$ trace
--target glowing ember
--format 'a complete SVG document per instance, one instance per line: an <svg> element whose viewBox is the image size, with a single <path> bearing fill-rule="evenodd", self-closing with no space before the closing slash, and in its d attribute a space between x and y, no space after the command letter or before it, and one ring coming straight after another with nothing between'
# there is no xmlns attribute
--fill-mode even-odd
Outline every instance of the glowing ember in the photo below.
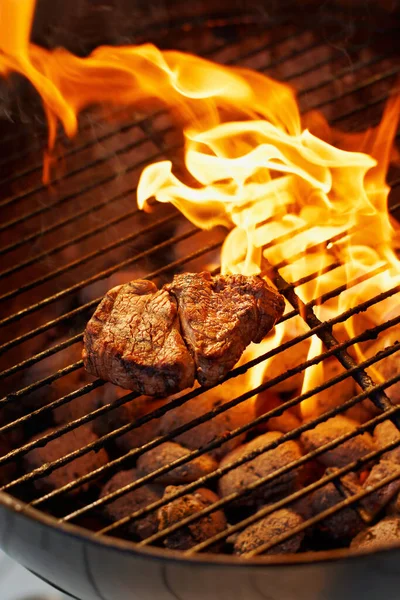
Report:
<svg viewBox="0 0 400 600"><path fill-rule="evenodd" d="M173 164L165 159L144 168L137 191L138 204L142 209L153 196L160 202L174 204L190 221L205 229L224 224L229 230L221 254L222 273L259 274L270 265L279 265L283 276L290 284L315 272L321 275L296 288L300 298L306 302L379 267L379 273L315 309L320 319L326 319L400 282L400 267L395 252L398 246L398 237L387 211L388 188L385 179L399 116L400 98L393 96L387 105L381 124L364 134L343 134L330 129L321 116L314 114L301 118L294 93L289 87L251 70L221 66L195 56L175 51L161 51L152 45L97 48L88 58L78 58L62 48L49 51L28 42L35 4L34 0L3 0L0 6L0 74L16 71L29 78L43 99L49 124L49 148L53 148L58 120L70 137L77 132L77 113L91 104L105 103L148 108L165 105L178 115L185 138L185 164L191 183L173 173ZM395 295L385 304L345 323L346 332L351 335L368 325L376 324L397 307L398 299ZM279 325L273 335L249 353L265 353L289 335L289 321ZM324 380L324 366L320 364L308 370L303 382L303 392ZM251 374L253 386L268 375L268 364L264 363ZM307 349L309 359L322 351L321 341L313 338ZM315 410L312 397L301 406L306 419ZM329 270L337 262L343 266Z"/></svg>

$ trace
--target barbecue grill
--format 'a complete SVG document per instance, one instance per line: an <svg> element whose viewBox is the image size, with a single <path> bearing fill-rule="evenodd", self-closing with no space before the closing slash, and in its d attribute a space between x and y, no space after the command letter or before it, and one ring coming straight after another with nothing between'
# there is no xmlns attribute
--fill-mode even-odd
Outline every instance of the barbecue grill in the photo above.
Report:
<svg viewBox="0 0 400 600"><path fill-rule="evenodd" d="M288 506L333 481L340 491L340 478L400 445L397 440L329 474L250 516L246 515L226 530L183 553L159 548L165 536L238 499L235 493L141 542L132 542L121 533L123 526L167 504L165 497L112 524L97 518L101 506L245 432L350 376L357 381L361 392L341 405L301 425L267 446L174 492L175 498L216 481L223 473L288 440L297 440L300 434L369 398L376 407L376 415L357 429L313 451L239 492L243 495L291 470L307 464L323 453L389 419L400 429L400 408L392 403L385 390L400 380L400 374L377 385L365 369L400 350L400 340L373 357L358 363L348 351L358 342L369 340L400 323L399 315L340 343L331 328L400 292L397 285L327 321L318 320L313 307L341 294L343 285L306 304L298 298L297 287L320 276L317 272L289 286L277 265L267 265L268 274L293 308L282 320L301 314L310 329L305 333L236 368L225 378L233 381L251 368L315 335L324 343L324 352L265 383L232 396L232 400L127 454L112 456L106 465L51 492L38 494L31 483L88 452L110 447L115 439L204 393L201 388L189 391L134 422L115 428L95 441L26 473L20 467L21 460L30 450L96 419L109 415L134 398L134 392L84 412L44 434L58 408L84 404L97 389L111 385L99 380L78 379L83 367L82 359L71 362L71 350L81 345L84 327L104 293L103 283L116 273L137 269L148 278L167 281L174 273L213 263L223 240L219 234L207 234L190 225L173 207L157 205L149 215L136 209L135 186L143 166L161 157L180 164L183 139L164 110L144 118L125 111L93 108L81 115L79 134L71 143L59 132L51 184L42 183L42 152L46 142L45 120L36 96L21 78L14 78L2 95L1 221L1 321L2 387L0 436L12 435L13 443L0 458L0 468L10 468L12 475L0 490L0 542L3 549L35 573L72 596L84 600L207 598L335 599L339 597L398 598L400 548L366 552L334 549L288 556L265 556L266 550L351 505L366 524L370 520L359 501L399 477L396 472L373 487L348 498L344 492L342 502L241 558L211 553L214 546L278 508ZM160 47L187 50L222 63L249 66L294 86L302 111L320 110L334 126L353 132L377 124L398 75L400 24L396 4L344 3L321 4L259 3L210 6L205 2L191 5L152 3L150 10L138 3L111 2L79 3L79 11L55 2L39 2L33 39L52 48L60 43L83 56L98 44L152 41ZM330 356L336 357L346 371L310 391L294 398L167 466L103 498L89 497L87 503L71 504L71 493L87 482L108 477L132 464L141 454L318 363ZM400 171L389 172L391 215L400 216ZM41 399L53 387L56 396L44 404ZM366 280L379 272L375 269L361 277Z"/></svg>

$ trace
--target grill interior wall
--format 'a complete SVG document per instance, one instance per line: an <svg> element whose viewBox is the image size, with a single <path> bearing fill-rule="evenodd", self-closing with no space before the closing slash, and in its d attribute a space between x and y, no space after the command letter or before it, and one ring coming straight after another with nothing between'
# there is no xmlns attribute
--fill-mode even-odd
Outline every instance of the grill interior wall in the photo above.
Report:
<svg viewBox="0 0 400 600"><path fill-rule="evenodd" d="M44 443L43 431L56 424L57 429L46 440L107 414L132 399L134 394L97 406L92 399L103 385L85 374L80 357L82 331L99 298L115 283L139 276L165 282L178 270L199 270L203 265L216 265L223 232L203 233L184 221L172 208L159 205L151 215L138 212L135 203L135 187L144 164L166 156L177 165L182 158L182 137L165 111L149 118L107 109L94 109L82 116L79 136L68 143L61 134L51 184L47 189L41 182L45 132L40 108L31 113L32 90L18 78L13 78L9 87L1 83L4 118L0 122L2 136L0 204L4 216L0 225L0 252L2 256L0 344L2 372L0 376L3 393L0 402L0 434L4 450L0 462L11 479L2 488L32 504L52 513L62 521L71 521L103 533L119 532L116 524L107 525L98 518L100 502L89 496L87 504L71 507L65 492L85 483L81 480L43 497L33 490L32 481L93 447L111 447L111 462L97 474L104 478L131 463L144 450L140 449L121 457L113 454L111 440L139 424L126 425L38 472L23 474L20 459L30 448ZM246 15L193 20L174 28L157 28L152 39L164 48L179 39L178 47L226 64L238 64L259 70L296 87L302 112L317 108L336 126L353 131L377 124L384 104L398 77L397 50L393 40L387 49L383 41L390 37L375 29L376 37L354 28L355 18L346 20L341 13L317 31L303 26L302 20L261 13ZM392 189L390 204L394 216L399 215L400 172L394 169L388 174ZM207 479L188 485L191 490L221 475L220 469ZM196 389L175 402L179 404L202 393ZM388 414L395 419L398 409L388 407ZM368 430L387 415L378 414ZM136 519L147 512L142 510L131 516ZM243 427L243 433L254 427L253 423ZM241 369L235 369L229 377L241 374ZM298 398L290 400L288 406L299 402ZM38 440L29 442L33 435L40 435ZM113 387L106 384L112 399ZM300 431L289 434L296 440ZM399 290L387 290L386 297ZM369 394L361 392L359 401ZM242 395L231 403L243 401ZM331 476L337 480L342 471ZM304 496L313 490L304 488ZM245 522L233 527L239 530ZM113 118L104 120L103 113Z"/></svg>

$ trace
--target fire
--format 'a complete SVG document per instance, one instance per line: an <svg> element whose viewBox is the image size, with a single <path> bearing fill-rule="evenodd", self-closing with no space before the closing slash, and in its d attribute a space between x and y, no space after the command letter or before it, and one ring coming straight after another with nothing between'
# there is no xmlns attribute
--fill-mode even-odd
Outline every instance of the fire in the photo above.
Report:
<svg viewBox="0 0 400 600"><path fill-rule="evenodd" d="M117 47L99 47L86 58L79 58L61 48L50 51L28 42L35 5L34 0L3 0L0 6L0 72L5 76L14 71L26 75L42 97L49 125L49 149L53 149L57 127L60 121L69 137L76 134L78 113L92 104L107 103L146 109L163 106L172 110L179 120L184 135L186 173L177 175L171 161L165 160L149 165L143 170L137 192L138 207L145 209L150 198L175 205L191 222L206 230L221 224L229 229L221 254L222 273L260 274L268 265L279 266L283 277L291 284L317 271L321 275L296 289L304 303L380 266L380 273L315 309L320 319L328 318L400 281L400 268L396 254L399 238L387 210L388 187L385 181L399 115L400 99L394 95L388 103L380 126L363 134L345 134L331 129L321 116L315 113L301 117L293 90L288 86L248 69L221 66L195 56L175 51L161 51L151 44ZM273 334L259 346L250 349L249 354L263 353L291 335L288 321L278 326ZM324 380L323 364L308 370L303 382L303 392ZM373 309L365 318L376 324L399 303L393 298L384 308ZM252 374L254 384L267 377L272 364L262 364ZM309 359L322 351L321 341L315 339L306 346ZM351 336L366 322L353 319L344 325ZM302 405L303 416L307 418L315 411L314 399L310 399ZM336 262L343 266L329 270Z"/></svg>

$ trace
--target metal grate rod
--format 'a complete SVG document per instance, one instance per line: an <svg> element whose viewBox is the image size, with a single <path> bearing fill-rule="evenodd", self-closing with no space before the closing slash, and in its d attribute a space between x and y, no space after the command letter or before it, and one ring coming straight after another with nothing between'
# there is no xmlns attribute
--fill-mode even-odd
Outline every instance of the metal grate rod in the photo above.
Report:
<svg viewBox="0 0 400 600"><path fill-rule="evenodd" d="M115 522L97 532L98 535L107 533L132 521L143 517L174 500L183 496L206 484L211 480L217 478L264 453L274 449L285 442L296 438L299 434L312 428L331 417L342 412L344 404L328 412L312 421L305 423L300 427L285 434L277 440L257 449L246 455L189 484L183 486L177 491L143 508L138 510ZM220 505L228 503L245 495L264 484L272 482L282 475L304 464L310 459L336 447L354 436L354 431L339 437L313 451L258 480L239 492L220 500ZM115 491L95 502L91 506L98 505L115 499L121 490L125 493L140 486L144 480L148 481L154 473L152 473L136 481ZM361 426L370 428L387 419L383 413ZM379 388L387 387L400 380L400 374L388 382L379 384ZM365 391L347 402L353 405L365 397ZM276 415L280 409L276 408L262 416L265 420ZM204 515L203 510L192 516L194 521ZM285 504L293 501L294 494L284 498ZM171 532L170 527L162 533L162 537ZM395 413L400 412L400 406L392 409ZM213 443L205 445L202 450L208 449ZM211 544L215 543L215 538L208 540ZM253 516L256 522L260 513ZM342 475L336 472L333 478ZM59 522L64 522L68 518L62 518ZM181 522L175 525L179 530ZM145 539L142 545L146 545ZM74 512L76 516L79 511ZM214 503L210 508L214 508ZM238 525L242 525L242 520Z"/></svg>
<svg viewBox="0 0 400 600"><path fill-rule="evenodd" d="M0 321L0 327L10 324L28 315L81 289L95 282L106 278L119 270L135 263L157 252L174 244L189 238L200 231L197 227L192 229L171 239L161 243L122 261L116 265L108 268L57 293L42 300L35 304L21 310L5 318ZM215 243L207 247L210 250L218 248L221 243Z"/></svg>
<svg viewBox="0 0 400 600"><path fill-rule="evenodd" d="M99 297L91 301L50 321L49 321L38 327L0 346L0 355L12 348L62 323L69 320L86 311L96 307L103 298ZM218 243L211 246L206 246L182 258L172 262L158 269L147 275L147 279L151 279L157 277L162 274L169 272L184 265L189 262L214 250L220 245ZM163 242L163 247L169 247L177 238L169 241ZM124 265L119 264L115 271ZM137 259L134 256L133 261ZM160 249L159 245L157 248Z"/></svg>
<svg viewBox="0 0 400 600"><path fill-rule="evenodd" d="M387 72L371 78L357 87L330 98L322 103L311 106L308 110L325 106L341 98L365 88L377 82L393 76L400 72L400 68L394 67ZM34 210L13 220L0 225L0 231L5 230L35 216L39 215L64 202L75 196L72 194L47 205ZM145 138L117 150L108 156L99 158L84 166L76 169L63 176L64 179L94 166L101 164L113 156L125 153L148 140ZM30 189L12 198L10 201L16 201L27 197L44 189L43 183ZM378 104L387 98L387 94L381 98L377 99L370 105L360 107L342 115L334 120L340 120L371 105ZM111 175L95 183L89 188L92 189L105 184L113 180L118 175ZM125 172L139 168L142 163L138 163L128 168ZM142 162L153 161L157 156ZM164 152L173 150L171 149L164 149ZM308 91L304 89L303 93ZM172 129L172 126L166 129ZM159 133L167 133L165 131Z"/></svg>
<svg viewBox="0 0 400 600"><path fill-rule="evenodd" d="M373 460L379 458L384 454L392 449L396 448L400 443L400 439L388 444L383 448L372 452L357 460L347 464L346 466L338 469L334 472L321 478L315 482L299 490L290 496L259 510L256 515L251 516L237 524L232 526L220 533L188 550L186 554L192 554L201 551L232 534L270 514L275 511L303 498L338 478L343 476L367 464ZM382 414L360 426L359 433L363 433L369 429L385 420L385 415ZM339 511L338 507L347 505L348 499L341 503L337 503L330 514L334 514ZM393 407L390 412L394 414L400 412L400 407ZM371 490L365 491L365 496L374 491L371 485ZM313 519L308 519L305 524L307 528ZM288 538L294 535L295 529L292 529ZM400 474L398 471L393 478L395 479L399 478ZM400 380L400 376L397 376L397 380ZM386 384L380 384L379 388ZM319 452L319 448L314 452ZM338 440L334 440L332 444Z"/></svg>
<svg viewBox="0 0 400 600"><path fill-rule="evenodd" d="M350 95L354 94L371 86L375 84L397 75L400 73L400 67L396 66L388 69L388 71L381 73L376 74L367 79L360 82L357 86L347 89L340 93L330 97L330 98L312 105L311 104L310 109L316 110L335 102L337 102L342 99ZM343 117L336 117L336 119Z"/></svg>
<svg viewBox="0 0 400 600"><path fill-rule="evenodd" d="M80 189L43 206L37 208L31 211L4 223L0 224L0 232L16 226L34 217L36 217L68 201L113 181L117 178L121 176L121 173L114 173L92 183L87 185L84 189ZM75 175L87 170L105 163L112 158L128 152L148 142L148 138L144 138L126 145L121 148L110 153L107 156L99 158L74 170L73 174ZM180 148L181 144L164 149L163 152L158 151L153 155L126 168L123 172L125 175L135 170L142 168L151 162L171 151ZM44 190L45 186L42 184L29 189L15 198L25 198Z"/></svg>
<svg viewBox="0 0 400 600"><path fill-rule="evenodd" d="M166 536L198 520L220 508L225 508L234 501L244 497L264 485L273 481L277 478L288 473L294 469L306 465L309 461L314 459L326 452L333 449L354 437L354 432L349 432L331 441L304 455L299 459L290 463L268 475L259 479L239 492L231 494L217 501L208 507L186 518L167 528L156 533L140 542L138 546L144 546L161 540ZM98 534L108 533L120 526L143 516L140 509L125 518L130 521L114 523L102 529ZM286 442L295 439L302 433L310 429L310 421L295 430L295 435L292 431L284 435ZM382 413L362 426L367 430L385 420ZM237 531L225 530L224 538L242 529L248 525L241 521L237 524ZM347 408L354 406L359 401L357 396L342 404ZM325 414L330 418L342 412L334 409ZM230 470L239 466L236 461L231 465L227 465L222 469ZM291 494L285 498L285 505L294 502ZM312 421L311 428L324 421L319 418ZM273 443L261 449L261 454L273 448ZM334 481L339 478L337 471L332 471L332 477ZM207 546L216 542L207 540ZM259 513L253 515L255 523ZM400 445L400 440L396 440L393 444ZM382 454L386 452L387 448L380 450ZM399 407L395 407L395 411L399 412ZM394 379L400 380L400 375ZM186 489L182 495L188 493ZM279 437L279 443L283 443ZM400 477L399 472L396 477ZM218 472L217 476L221 476ZM325 482L320 487L324 486Z"/></svg>
<svg viewBox="0 0 400 600"><path fill-rule="evenodd" d="M315 314L312 308L303 303L294 290L275 269L271 265L271 276L278 289L290 303L300 314L310 328L314 328L322 323ZM384 391L377 392L373 389L375 385L372 379L362 368L354 372L354 379L364 391L371 390L370 400L381 410L386 411L390 409L393 405ZM336 348L339 344L338 340L334 337L331 326L327 325L320 329L317 335L328 349ZM353 358L344 349L339 351L335 355L345 369L352 369L358 365ZM395 424L400 430L400 418L396 416Z"/></svg>
<svg viewBox="0 0 400 600"><path fill-rule="evenodd" d="M94 259L122 246L132 242L142 236L154 232L177 219L180 215L176 213L168 216L152 223L151 224L117 240L101 247L61 267L25 284L6 293L0 296L0 303L10 299L33 288L89 262ZM112 223L109 222L101 226L102 230Z"/></svg>
<svg viewBox="0 0 400 600"><path fill-rule="evenodd" d="M64 517L60 521L70 521L82 515L91 510L115 500L128 492L135 490L177 467L187 463L200 456L218 447L237 436L247 432L255 426L265 423L271 418L279 416L288 409L299 405L302 401L339 382L337 376L304 394L288 401L253 420L252 422L230 431L229 435L217 438L199 449L191 451L190 455L181 458L144 476L137 480L102 497L90 504L71 513ZM179 490L177 497L184 495L204 485L209 484L212 480L270 450L279 446L290 439L295 439L298 435L339 414L358 403L364 398L365 391L335 408L293 430L277 440L266 445L241 458L236 460L189 484L183 490ZM165 498L144 508L127 516L124 524L151 512L165 503ZM254 483L254 488L245 488L239 492L233 494L229 499L225 498L221 500L221 505L229 504L232 500L246 495L255 488L266 482ZM310 459L309 454L305 456L284 468L289 471ZM33 501L32 505L36 505L50 498L50 494ZM329 443L335 447L346 440L341 437ZM388 348L388 356L400 349L399 345ZM107 530L120 527L122 523L118 521L109 526ZM317 455L321 454L329 448L321 446L317 451ZM131 460L133 454L138 453L136 448L128 453ZM345 434L349 439L354 437L354 432ZM147 445L140 449L139 454L147 450ZM272 479L283 473L279 470L279 474L274 472ZM209 413L208 418L212 418L213 414ZM373 360L369 359L369 363L373 364ZM312 452L312 458L316 457ZM160 534L160 538L165 536ZM396 376L399 380L400 376Z"/></svg>
<svg viewBox="0 0 400 600"><path fill-rule="evenodd" d="M164 436L160 437L146 445L130 453L131 458L176 436L209 419L211 414L215 416L233 407L297 373L319 362L332 355L340 348L346 348L357 342L376 336L379 330L384 330L398 320L395 319L382 325L367 331L352 339L344 342L337 348L333 348L270 380L254 389L220 406L207 415L200 417ZM92 450L102 447L104 443L142 425L155 418L159 418L166 412L183 404L189 400L203 393L204 389L198 388L180 397L176 398L166 405L149 414L142 417L133 423L129 423L109 433L85 447L71 453L56 461L31 472L1 488L5 490L15 485L41 476ZM24 454L37 445L42 445L51 439L45 436L40 439L23 446L0 458L0 464L5 463L19 455ZM227 375L225 381L237 375L245 372L256 364L278 353L280 349L273 349L262 356L241 367L235 369ZM97 417L98 411L94 411L85 417L78 419L59 429L55 435L60 435L90 420ZM314 332L310 330L301 336L282 345L281 351L296 344L304 336L310 337ZM66 485L64 489L78 486L87 478L92 479L93 473ZM129 394L123 398L127 401L135 398L138 394ZM60 493L60 489L50 493L46 499ZM109 464L102 468L102 472L110 468ZM223 443L229 436L225 436L219 443ZM369 392L364 392L366 398ZM345 376L349 375L346 371Z"/></svg>
<svg viewBox="0 0 400 600"><path fill-rule="evenodd" d="M340 294L344 290L372 278L386 269L386 265L385 267L378 267L352 280L352 281L345 285L340 286L329 292L319 297L312 300L308 303L304 305L308 310L317 304L319 305ZM58 371L41 382L36 382L25 388L24 387L23 394L26 394L35 389L44 385L50 381L52 377L57 378L63 375L58 375L62 371ZM299 312L297 308L282 317L279 321L279 323L289 319ZM19 392L14 392L7 397L0 400L0 407L3 402L8 402L21 393L21 389ZM293 289L295 284L286 284Z"/></svg>

